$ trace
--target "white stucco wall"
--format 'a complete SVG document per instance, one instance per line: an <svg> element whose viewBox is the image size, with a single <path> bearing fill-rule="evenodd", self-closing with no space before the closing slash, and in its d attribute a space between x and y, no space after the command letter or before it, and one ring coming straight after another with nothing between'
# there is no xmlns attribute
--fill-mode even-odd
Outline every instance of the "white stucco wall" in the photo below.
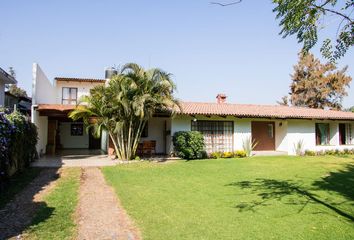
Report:
<svg viewBox="0 0 354 240"><path fill-rule="evenodd" d="M59 126L60 134L60 142L64 148L68 149L73 148L89 148L89 137L84 127L83 135L81 136L71 136L71 124L77 124L78 122L73 123L71 122L60 122L60 128Z"/></svg>
<svg viewBox="0 0 354 240"><path fill-rule="evenodd" d="M108 141L109 137L108 139L109 135L108 132L106 130L102 130L101 137L101 150L105 152L108 152Z"/></svg>
<svg viewBox="0 0 354 240"><path fill-rule="evenodd" d="M0 81L0 106L4 106L5 96L5 84L1 79Z"/></svg>
<svg viewBox="0 0 354 240"><path fill-rule="evenodd" d="M32 109L31 121L37 126L38 136L38 142L36 148L39 155L41 154L45 154L46 152L47 139L48 127L48 117L44 116L39 116L39 112L36 111Z"/></svg>
<svg viewBox="0 0 354 240"><path fill-rule="evenodd" d="M156 153L165 153L165 149L166 139L164 139L165 123L166 121L166 129L167 127L167 122L170 119L166 118L158 117L152 117L148 122L148 137L141 138L140 142L152 140L156 140Z"/></svg>
<svg viewBox="0 0 354 240"><path fill-rule="evenodd" d="M33 66L32 73L33 71L32 92L32 103L33 105L40 104L52 104L56 103L55 98L55 89L53 85L49 80L41 68L37 63L34 63Z"/></svg>
<svg viewBox="0 0 354 240"><path fill-rule="evenodd" d="M55 86L55 102L58 104L62 104L62 88L64 87L77 88L77 100L80 100L81 97L85 95L89 95L90 93L90 89L98 85L101 85L101 83L91 82L84 82L66 81L56 81Z"/></svg>

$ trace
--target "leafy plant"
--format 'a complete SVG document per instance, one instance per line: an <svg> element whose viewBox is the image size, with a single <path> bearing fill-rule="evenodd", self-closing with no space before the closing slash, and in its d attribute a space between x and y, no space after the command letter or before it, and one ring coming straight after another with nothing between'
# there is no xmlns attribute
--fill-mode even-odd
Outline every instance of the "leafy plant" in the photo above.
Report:
<svg viewBox="0 0 354 240"><path fill-rule="evenodd" d="M173 141L174 149L178 157L180 157L184 159L198 159L203 158L207 155L206 154L204 149L205 145L203 136L200 132L196 131L180 131L175 133L173 137Z"/></svg>
<svg viewBox="0 0 354 240"><path fill-rule="evenodd" d="M294 144L294 147L295 153L298 157L299 156L303 155L303 149L304 143L303 145L303 140L299 140L298 142Z"/></svg>
<svg viewBox="0 0 354 240"><path fill-rule="evenodd" d="M245 152L247 157L251 156L252 152L256 146L257 146L258 142L254 140L253 141L251 136L246 138L243 141L243 149Z"/></svg>
<svg viewBox="0 0 354 240"><path fill-rule="evenodd" d="M314 151L310 150L305 150L304 155L309 156L315 156L318 154Z"/></svg>
<svg viewBox="0 0 354 240"><path fill-rule="evenodd" d="M247 156L247 153L243 150L237 150L236 152L235 150L234 156L239 158L243 158Z"/></svg>
<svg viewBox="0 0 354 240"><path fill-rule="evenodd" d="M209 157L215 159L221 158L222 154L222 152L214 152L210 154Z"/></svg>
<svg viewBox="0 0 354 240"><path fill-rule="evenodd" d="M225 152L222 154L222 158L230 158L234 157L234 153L232 152Z"/></svg>
<svg viewBox="0 0 354 240"><path fill-rule="evenodd" d="M175 85L171 79L171 74L167 73L162 70L156 68L147 70L136 64L130 63L123 66L120 72L111 79L107 85L101 85L92 89L90 96L86 96L81 99L78 107L68 115L74 120L83 119L88 128L92 128L96 136L100 135L102 129L107 130L114 146L116 156L120 159L125 160L130 160L134 157L143 130L149 118L158 111L168 111L172 113L179 107L178 102L172 94L175 89ZM93 117L96 121L90 121Z"/></svg>

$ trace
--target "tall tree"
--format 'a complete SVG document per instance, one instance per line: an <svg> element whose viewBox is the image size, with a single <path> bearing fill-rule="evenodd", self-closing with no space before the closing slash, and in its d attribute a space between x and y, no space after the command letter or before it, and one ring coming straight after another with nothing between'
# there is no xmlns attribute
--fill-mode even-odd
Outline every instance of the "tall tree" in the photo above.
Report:
<svg viewBox="0 0 354 240"><path fill-rule="evenodd" d="M318 32L324 28L329 28L333 27L332 31L327 31L326 36L321 47L321 52L324 57L333 62L345 55L345 54L354 44L354 21L352 16L351 16L354 10L354 0L345 0L341 1L335 0L271 0L276 5L273 10L276 14L276 18L280 19L281 35L285 38L291 35L295 35L299 43L303 43L303 51L308 52L318 41ZM215 2L211 2L211 4L216 4L223 7L241 3L243 0L239 0L235 1L229 1L225 3Z"/></svg>
<svg viewBox="0 0 354 240"><path fill-rule="evenodd" d="M147 121L153 114L159 111L169 111L173 112L179 106L177 101L172 94L176 87L171 79L171 75L159 69L154 69L146 70L134 63L129 63L124 66L120 72L110 80L106 86L98 86L92 89L90 96L85 96L75 110L68 115L74 120L83 119L88 128L93 128L96 135L99 135L102 129L107 130L114 145L115 153L119 159L125 160L129 160L134 157L142 132Z"/></svg>
<svg viewBox="0 0 354 240"><path fill-rule="evenodd" d="M23 89L19 87L15 84L8 84L6 87L9 92L10 93L15 96L18 97L27 97L27 92ZM16 72L14 68L13 67L9 67L9 71L8 71L10 75L14 78L16 78Z"/></svg>
<svg viewBox="0 0 354 240"><path fill-rule="evenodd" d="M292 83L290 87L290 101L293 106L304 106L312 108L319 108L342 109L342 100L344 96L347 96L346 88L349 87L352 78L346 74L347 67L337 70L336 66L332 63L322 64L319 59L315 58L313 54L306 54L302 52L299 55L299 60L298 64L294 66L294 72L291 76L292 78Z"/></svg>

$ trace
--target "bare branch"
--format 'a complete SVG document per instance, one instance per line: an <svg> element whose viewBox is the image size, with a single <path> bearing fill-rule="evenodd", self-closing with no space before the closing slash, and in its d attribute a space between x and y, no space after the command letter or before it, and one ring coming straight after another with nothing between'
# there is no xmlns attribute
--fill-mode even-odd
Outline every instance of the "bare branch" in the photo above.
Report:
<svg viewBox="0 0 354 240"><path fill-rule="evenodd" d="M236 1L228 3L213 2L210 2L210 4L218 5L223 7L233 5L238 4L242 2L242 0L238 0L240 1Z"/></svg>

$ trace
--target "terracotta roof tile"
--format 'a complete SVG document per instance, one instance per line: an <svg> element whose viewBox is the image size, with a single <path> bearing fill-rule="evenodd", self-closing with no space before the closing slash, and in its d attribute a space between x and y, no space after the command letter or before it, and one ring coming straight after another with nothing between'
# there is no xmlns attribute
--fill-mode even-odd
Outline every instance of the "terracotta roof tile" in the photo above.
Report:
<svg viewBox="0 0 354 240"><path fill-rule="evenodd" d="M329 110L315 109L299 107L292 107L276 105L259 105L245 104L211 103L189 102L181 102L181 111L177 112L180 114L197 115L220 115L225 116L230 115L240 117L268 118L297 119L333 119L350 120L354 120L354 113L348 112Z"/></svg>
<svg viewBox="0 0 354 240"><path fill-rule="evenodd" d="M54 79L57 81L68 81L85 82L94 82L103 83L107 80L103 79L87 78L76 78L60 77L55 77Z"/></svg>
<svg viewBox="0 0 354 240"><path fill-rule="evenodd" d="M51 110L63 112L68 111L74 110L76 106L77 105L72 105L54 104L38 104L38 106L37 110L40 111L51 111Z"/></svg>

